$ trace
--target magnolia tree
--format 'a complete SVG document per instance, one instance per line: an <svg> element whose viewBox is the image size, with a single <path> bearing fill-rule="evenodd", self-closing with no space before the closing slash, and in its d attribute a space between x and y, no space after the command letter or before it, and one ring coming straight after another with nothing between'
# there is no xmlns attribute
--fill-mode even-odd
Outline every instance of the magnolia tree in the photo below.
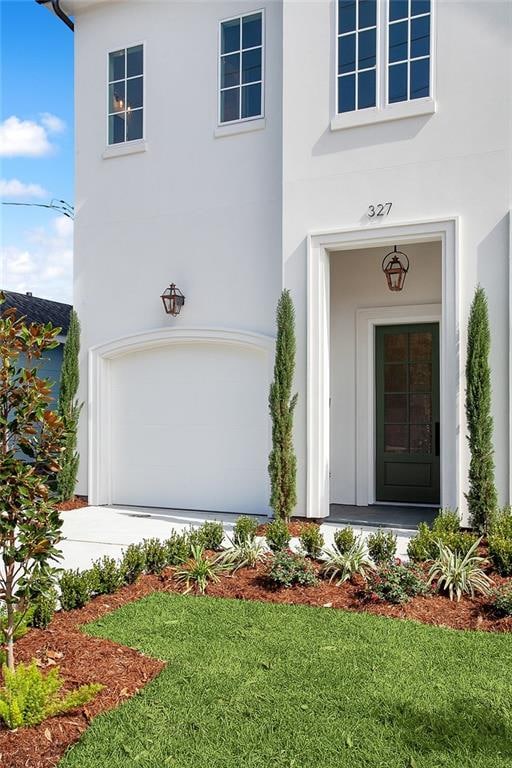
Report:
<svg viewBox="0 0 512 768"><path fill-rule="evenodd" d="M49 483L60 468L60 457L65 437L65 429L61 417L48 407L52 399L50 382L37 375L42 354L58 345L56 338L60 330L49 325L27 324L16 316L16 311L12 309L2 312L0 307L0 602L4 603L6 616L2 623L8 668L14 669L14 636L27 611L29 596L51 583L52 564L60 555L57 545L61 537L61 519L50 496ZM4 297L0 293L0 305L4 303Z"/></svg>

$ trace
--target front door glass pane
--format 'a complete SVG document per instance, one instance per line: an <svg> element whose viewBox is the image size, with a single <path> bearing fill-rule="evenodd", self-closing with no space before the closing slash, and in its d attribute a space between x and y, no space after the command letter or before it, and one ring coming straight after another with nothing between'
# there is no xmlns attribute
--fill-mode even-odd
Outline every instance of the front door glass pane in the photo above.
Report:
<svg viewBox="0 0 512 768"><path fill-rule="evenodd" d="M400 333L396 334L386 334L384 338L384 356L385 362L399 362L407 360L407 352L408 336L404 333Z"/></svg>
<svg viewBox="0 0 512 768"><path fill-rule="evenodd" d="M385 452L399 452L401 453L408 452L408 429L407 425L389 424L385 426Z"/></svg>

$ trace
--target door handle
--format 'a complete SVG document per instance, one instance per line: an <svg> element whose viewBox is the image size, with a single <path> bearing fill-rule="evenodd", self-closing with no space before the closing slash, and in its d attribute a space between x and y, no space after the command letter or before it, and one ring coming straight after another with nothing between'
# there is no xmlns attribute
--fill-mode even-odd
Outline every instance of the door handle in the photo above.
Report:
<svg viewBox="0 0 512 768"><path fill-rule="evenodd" d="M438 457L440 454L440 424L439 422L435 422L435 455Z"/></svg>

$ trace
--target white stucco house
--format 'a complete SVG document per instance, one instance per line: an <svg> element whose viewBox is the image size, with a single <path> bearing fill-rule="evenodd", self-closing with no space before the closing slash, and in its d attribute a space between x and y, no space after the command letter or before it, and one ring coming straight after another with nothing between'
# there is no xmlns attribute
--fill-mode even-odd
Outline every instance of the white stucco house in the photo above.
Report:
<svg viewBox="0 0 512 768"><path fill-rule="evenodd" d="M267 459L271 444L267 400L272 371L276 304L283 286L290 289L296 308L297 349L295 442L298 460L298 515L323 518L333 503L366 506L376 502L455 506L464 512L468 462L464 408L466 328L470 304L479 282L488 293L491 324L496 480L501 504L510 501L511 471L510 215L511 199L511 3L485 0L254 0L150 1L61 0L60 9L74 17L76 45L76 196L75 303L82 325L82 375L81 472L78 490L94 504L121 504L252 513L268 511ZM160 295L173 282L186 298L178 316L166 314ZM401 273L402 290L391 290L382 267L394 259Z"/></svg>

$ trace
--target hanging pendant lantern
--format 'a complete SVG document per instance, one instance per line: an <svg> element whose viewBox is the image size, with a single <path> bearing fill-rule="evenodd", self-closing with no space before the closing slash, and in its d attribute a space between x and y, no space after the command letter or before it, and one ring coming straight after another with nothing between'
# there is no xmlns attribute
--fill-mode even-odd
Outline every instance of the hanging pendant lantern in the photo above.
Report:
<svg viewBox="0 0 512 768"><path fill-rule="evenodd" d="M390 291L401 291L404 285L406 276L409 269L409 260L406 254L398 250L395 244L394 250L385 256L382 263L382 269L386 277L388 287Z"/></svg>

